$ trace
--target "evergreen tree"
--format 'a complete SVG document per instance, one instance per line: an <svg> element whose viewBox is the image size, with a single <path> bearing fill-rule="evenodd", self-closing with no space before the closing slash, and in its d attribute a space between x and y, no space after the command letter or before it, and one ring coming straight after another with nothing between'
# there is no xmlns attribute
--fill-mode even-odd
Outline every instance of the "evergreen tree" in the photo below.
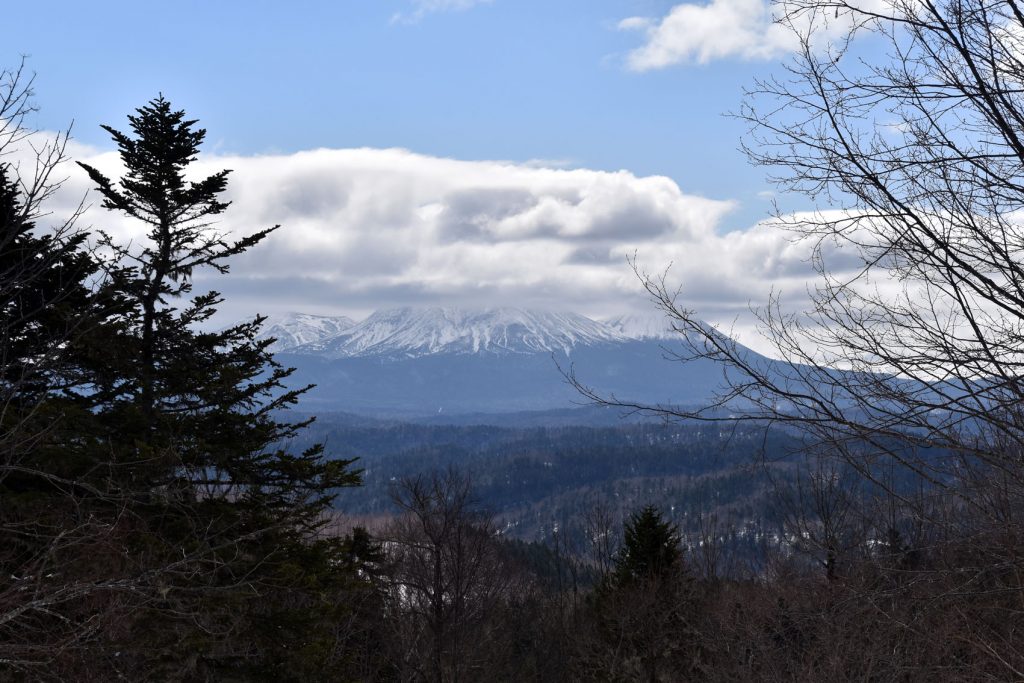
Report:
<svg viewBox="0 0 1024 683"><path fill-rule="evenodd" d="M98 261L86 247L87 234L75 228L73 219L49 229L36 226L33 218L41 212L40 199L51 195L54 185L27 187L13 167L0 163L0 443L0 663L38 675L41 668L70 674L99 631L118 616L113 594L130 588L132 578L106 560L120 553L113 530L123 502L109 485L112 463L97 443L94 396L87 369L104 322L117 300L108 297ZM48 174L63 156L59 151L39 160Z"/></svg>
<svg viewBox="0 0 1024 683"><path fill-rule="evenodd" d="M592 606L595 632L582 639L577 665L586 676L620 680L666 681L692 677L700 655L695 645L697 632L694 626L698 609L691 578L685 569L677 527L664 519L656 507L647 506L632 515L625 528L623 545L615 559L615 565L596 590Z"/></svg>
<svg viewBox="0 0 1024 683"><path fill-rule="evenodd" d="M638 512L633 514L625 528L623 545L616 559L614 571L614 581L621 585L639 581L665 577L682 568L682 563L680 535L675 525L663 519L661 513L653 506L648 505Z"/></svg>
<svg viewBox="0 0 1024 683"><path fill-rule="evenodd" d="M82 325L92 297L83 280L96 268L82 247L83 234L75 234L65 241L48 234L36 234L33 222L8 165L0 163L0 399L2 406L0 413L0 492L4 493L4 521L9 521L20 501L19 494L54 489L52 478L70 475L66 467L56 467L40 462L46 444L52 441L53 422L59 418L60 388L68 389L71 383L68 345L75 341L76 327ZM8 550L19 543L13 538L7 538Z"/></svg>
<svg viewBox="0 0 1024 683"><path fill-rule="evenodd" d="M0 359L0 385L8 402L17 396L20 403L38 400L56 386L66 384L57 367L70 355L66 353L67 342L80 334L90 307L91 294L84 280L97 271L96 264L84 248L85 233L78 232L63 236L37 232L28 207L21 201L17 179L12 176L8 164L0 164L0 314Z"/></svg>
<svg viewBox="0 0 1024 683"><path fill-rule="evenodd" d="M350 461L326 459L320 444L294 454L285 446L308 422L285 422L278 416L303 392L283 386L291 370L278 365L257 336L263 317L216 331L204 330L221 299L217 291L192 295L193 274L203 268L226 274L229 260L263 240L276 226L230 242L212 224L229 206L221 198L230 171L224 171L190 182L185 176L206 134L161 96L129 116L131 135L105 125L117 145L127 174L117 184L93 167L82 164L103 197L103 206L146 224L149 239L138 249L102 239L117 258L111 273L112 286L126 304L112 326L105 363L95 367L93 381L106 447L116 453L120 466L120 484L133 502L135 525L129 546L133 558L154 577L151 613L162 622L130 634L137 653L146 648L137 670L164 676L193 676L245 669L255 676L259 665L290 646L288 637L269 638L255 626L263 613L281 617L281 595L307 610L317 607L295 599L295 591L341 585L344 563L331 561L332 553L345 553L340 541L315 540L329 515L337 488L359 483ZM307 642L316 638L304 630L293 637Z"/></svg>

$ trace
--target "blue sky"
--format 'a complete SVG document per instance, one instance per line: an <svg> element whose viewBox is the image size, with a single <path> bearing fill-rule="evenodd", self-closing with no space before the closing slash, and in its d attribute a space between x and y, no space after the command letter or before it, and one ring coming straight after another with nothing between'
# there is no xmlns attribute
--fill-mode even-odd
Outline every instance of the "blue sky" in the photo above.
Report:
<svg viewBox="0 0 1024 683"><path fill-rule="evenodd" d="M80 155L117 170L101 122L124 128L126 113L161 92L207 127L211 163L234 167L235 230L243 219L286 224L273 253L292 250L289 263L298 263L313 243L337 257L338 273L322 262L293 272L264 254L242 264L231 285L218 285L236 297L238 311L294 309L361 314L378 306L406 303L486 303L497 298L608 315L638 305L637 283L625 263L625 254L650 255L651 266L682 261L682 276L714 319L732 316L783 278L804 272L783 242L754 225L769 211L763 169L750 167L737 149L745 125L724 115L738 108L743 87L779 68L787 50L762 0L722 0L692 4L660 0L350 0L330 2L38 2L5 7L5 21L17 27L0 50L0 64L11 66L24 54L37 77L38 127L54 130L72 121ZM369 263L382 269L378 287L343 275L346 262L357 270ZM281 187L294 188L276 205L245 201ZM336 185L309 190L309 167L336 179ZM389 263L391 244L415 244L416 253L397 253ZM519 279L499 267L510 262L523 264ZM81 177L72 175L70 190L85 192ZM492 272L475 267L497 254ZM113 221L94 212L87 217L95 223ZM744 284L721 282L732 271ZM545 264L538 254L560 254Z"/></svg>
<svg viewBox="0 0 1024 683"><path fill-rule="evenodd" d="M674 178L684 190L718 198L739 198L745 206L732 220L747 223L766 208L755 194L766 188L761 170L749 167L736 149L744 126L723 114L738 107L742 87L771 67L770 63L737 59L637 73L625 68L625 56L643 41L635 32L616 29L624 17L664 15L673 3L650 0L499 0L468 9L427 13L415 21L394 20L397 12L415 13L414 3L398 0L350 0L337 2L95 2L23 2L4 10L20 31L6 42L6 65L26 53L37 74L43 124L53 129L74 118L76 139L101 146L107 140L97 124L121 122L125 113L161 91L201 119L218 150L236 153L290 152L319 147L403 147L422 153L466 159L550 160L601 170L627 169L639 175L662 174Z"/></svg>

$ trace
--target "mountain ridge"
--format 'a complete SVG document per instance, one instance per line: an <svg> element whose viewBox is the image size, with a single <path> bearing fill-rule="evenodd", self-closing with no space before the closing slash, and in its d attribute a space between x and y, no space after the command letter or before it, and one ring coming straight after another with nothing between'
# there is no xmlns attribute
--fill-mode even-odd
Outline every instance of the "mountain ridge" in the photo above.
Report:
<svg viewBox="0 0 1024 683"><path fill-rule="evenodd" d="M706 358L685 364L671 363L664 358L673 336L655 315L599 322L578 314L506 308L404 308L380 310L343 331L277 352L279 362L295 369L288 386L316 386L300 397L298 408L313 412L344 411L362 415L441 418L445 416L570 409L586 402L566 377L570 372L603 395L647 404L700 405L712 399L724 380L721 367Z"/></svg>
<svg viewBox="0 0 1024 683"><path fill-rule="evenodd" d="M451 307L402 307L378 310L358 323L348 319L292 313L275 322L272 329L278 341L272 351L331 358L360 357L382 357L405 358L439 354L487 354L560 353L567 356L578 347L622 344L632 340L668 339L673 337L668 320L661 315L629 314L602 321L571 312L535 310L512 307L491 307L475 309ZM344 320L347 324L330 330L309 324L310 317L319 320ZM287 320L300 329L289 329ZM270 328L261 336L270 336Z"/></svg>

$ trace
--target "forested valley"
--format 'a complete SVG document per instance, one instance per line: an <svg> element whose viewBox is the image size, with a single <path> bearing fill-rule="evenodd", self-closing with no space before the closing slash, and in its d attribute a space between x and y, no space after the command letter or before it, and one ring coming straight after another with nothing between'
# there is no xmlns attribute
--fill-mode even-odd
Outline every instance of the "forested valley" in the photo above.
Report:
<svg viewBox="0 0 1024 683"><path fill-rule="evenodd" d="M762 525L767 525L779 543L783 523L773 481L793 476L794 436L765 436L763 427L722 430L719 426L668 426L657 423L596 427L569 425L542 427L506 427L372 423L356 426L333 423L330 415L320 417L292 446L300 449L307 441L337 444L340 454L358 459L363 485L345 493L344 516L369 522L396 512L391 494L395 483L410 475L456 470L472 481L474 494L501 525L501 535L527 541L539 541L570 537L580 550L588 546L584 521L594 510L603 510L618 531L632 512L652 504L687 537L709 531L713 519L721 535L760 538Z"/></svg>

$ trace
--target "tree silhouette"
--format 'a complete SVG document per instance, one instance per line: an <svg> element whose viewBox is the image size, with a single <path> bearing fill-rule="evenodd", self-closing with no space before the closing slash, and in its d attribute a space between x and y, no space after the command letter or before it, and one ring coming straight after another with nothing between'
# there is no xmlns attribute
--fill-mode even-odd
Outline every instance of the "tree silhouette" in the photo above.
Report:
<svg viewBox="0 0 1024 683"><path fill-rule="evenodd" d="M616 559L613 573L615 582L621 585L668 576L681 569L682 562L681 543L678 531L674 524L668 522L654 506L646 506L638 512L633 514L623 530L623 545Z"/></svg>
<svg viewBox="0 0 1024 683"><path fill-rule="evenodd" d="M103 206L145 224L149 234L141 247L119 245L107 236L101 242L118 257L110 277L126 306L116 320L105 363L97 366L93 379L107 446L119 454L119 484L131 498L136 524L131 534L133 551L162 568L170 555L179 558L173 567L162 569L154 580L153 627L130 634L136 646L151 637L152 658L138 648L141 671L153 666L163 676L213 675L214 671L271 659L289 644L281 638L263 640L257 656L238 647L248 625L257 639L256 615L265 610L281 616L280 606L261 597L266 591L283 593L307 580L311 586L333 571L330 552L343 553L340 541L315 539L327 519L338 487L355 485L360 479L349 467L352 461L326 459L320 444L294 454L286 445L308 422L284 422L279 415L304 389L286 389L283 383L292 370L280 366L267 351L268 342L256 340L263 317L218 330L204 330L221 300L217 291L192 295L194 273L206 269L226 274L228 260L262 241L276 226L231 241L215 229L214 219L229 207L222 199L229 171L224 170L194 182L186 177L206 133L161 96L129 116L131 135L106 126L117 145L126 174L117 184L92 166L82 164L104 198ZM298 632L295 637L309 640L311 634ZM178 660L165 652L180 650Z"/></svg>

